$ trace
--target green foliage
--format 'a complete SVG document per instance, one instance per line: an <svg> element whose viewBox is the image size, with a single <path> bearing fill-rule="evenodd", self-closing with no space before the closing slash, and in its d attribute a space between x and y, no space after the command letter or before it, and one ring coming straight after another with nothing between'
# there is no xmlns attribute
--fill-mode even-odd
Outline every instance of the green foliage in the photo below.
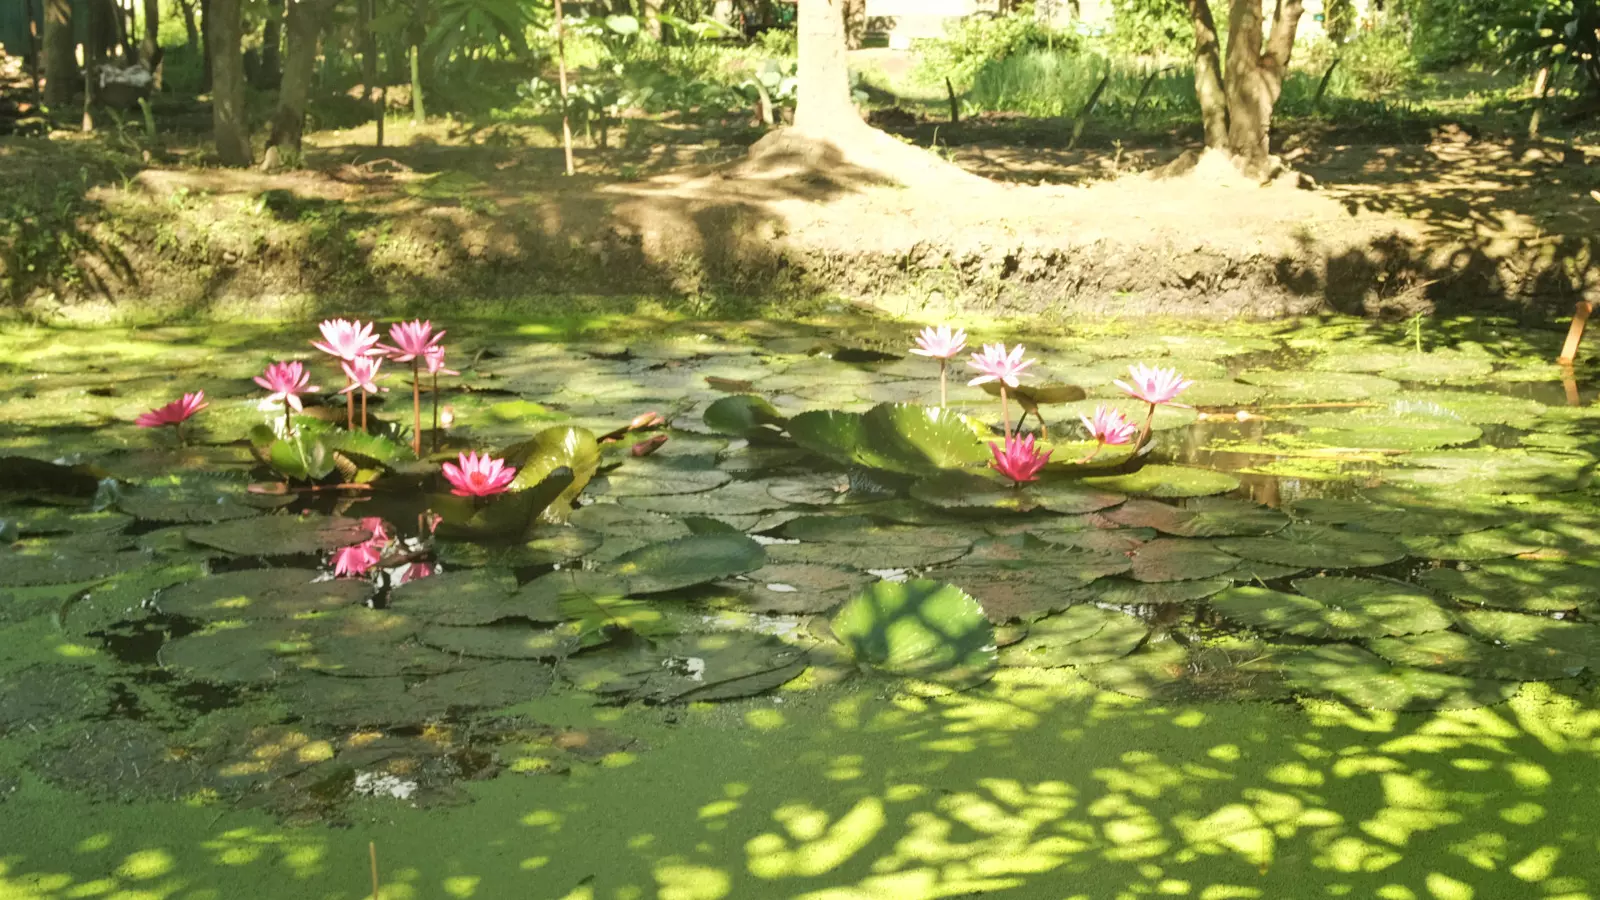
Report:
<svg viewBox="0 0 1600 900"><path fill-rule="evenodd" d="M1319 77L1333 57L1340 59L1330 86L1330 92L1346 96L1380 96L1392 94L1413 86L1417 81L1420 64L1406 31L1398 25L1386 25L1375 29L1364 30L1341 47L1321 43L1307 58L1308 67Z"/></svg>
<svg viewBox="0 0 1600 900"><path fill-rule="evenodd" d="M950 26L945 38L925 42L916 72L919 79L932 84L942 84L946 76L957 85L968 86L985 66L1031 50L1075 49L1081 43L1075 34L1056 30L1040 22L1031 3L1025 3L1009 14L996 17L974 16L967 17Z"/></svg>
<svg viewBox="0 0 1600 900"><path fill-rule="evenodd" d="M1548 0L1407 0L1403 7L1404 18L1410 24L1410 45L1418 64L1423 70L1435 71L1471 63L1497 65L1503 62L1509 30L1518 19L1534 16L1549 4Z"/></svg>
<svg viewBox="0 0 1600 900"><path fill-rule="evenodd" d="M1110 39L1111 48L1121 54L1177 58L1189 57L1193 54L1194 32L1187 8L1178 0L1112 0L1114 23Z"/></svg>
<svg viewBox="0 0 1600 900"><path fill-rule="evenodd" d="M1553 63L1564 63L1572 66L1582 73L1590 89L1600 91L1600 3L1595 0L1561 0L1555 4L1509 20L1506 25L1510 35L1507 50L1511 57L1530 69Z"/></svg>

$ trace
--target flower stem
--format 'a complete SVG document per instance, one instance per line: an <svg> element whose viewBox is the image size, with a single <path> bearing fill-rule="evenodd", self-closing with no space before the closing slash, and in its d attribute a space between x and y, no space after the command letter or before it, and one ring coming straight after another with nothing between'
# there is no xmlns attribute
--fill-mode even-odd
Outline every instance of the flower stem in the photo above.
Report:
<svg viewBox="0 0 1600 900"><path fill-rule="evenodd" d="M940 369L941 409L947 408L948 404L947 397L947 368L948 360L940 358Z"/></svg>
<svg viewBox="0 0 1600 900"><path fill-rule="evenodd" d="M364 432L368 432L367 393L363 390L361 393L361 424Z"/></svg>
<svg viewBox="0 0 1600 900"><path fill-rule="evenodd" d="M433 371L432 376L433 433L433 439L432 444L434 452L438 451L439 433L440 427L439 410L438 373Z"/></svg>
<svg viewBox="0 0 1600 900"><path fill-rule="evenodd" d="M413 442L414 454L420 458L421 452L421 424L420 401L420 370L417 360L413 359L413 366L414 425L414 438Z"/></svg>
<svg viewBox="0 0 1600 900"><path fill-rule="evenodd" d="M284 398L284 433L286 437L292 435L291 408L287 396Z"/></svg>
<svg viewBox="0 0 1600 900"><path fill-rule="evenodd" d="M1150 403L1146 419L1142 425L1137 439L1134 443L1134 451L1135 453L1142 448L1149 437L1151 433L1153 419L1156 409L1156 404Z"/></svg>
<svg viewBox="0 0 1600 900"><path fill-rule="evenodd" d="M347 431L354 431L354 418L355 400L353 392L346 394L347 398Z"/></svg>
<svg viewBox="0 0 1600 900"><path fill-rule="evenodd" d="M1101 451L1105 446L1103 442L1097 442L1096 446L1085 456L1074 463L1076 465L1083 465L1088 463L1094 459Z"/></svg>
<svg viewBox="0 0 1600 900"><path fill-rule="evenodd" d="M1000 382L1000 396L1002 403L1002 407L1005 439L1009 443L1011 432L1011 423L1009 413L1009 405L1007 388L1004 382Z"/></svg>

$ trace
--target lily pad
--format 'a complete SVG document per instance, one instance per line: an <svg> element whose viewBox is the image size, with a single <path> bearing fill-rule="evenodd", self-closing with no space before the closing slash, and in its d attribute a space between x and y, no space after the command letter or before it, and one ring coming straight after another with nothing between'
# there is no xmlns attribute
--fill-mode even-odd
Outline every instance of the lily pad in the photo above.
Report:
<svg viewBox="0 0 1600 900"><path fill-rule="evenodd" d="M675 637L657 642L636 641L632 646L596 651L568 659L562 668L562 675L579 688L619 699L659 703L724 700L764 693L790 681L806 669L807 653L769 636L735 632L716 632Z"/></svg>
<svg viewBox="0 0 1600 900"><path fill-rule="evenodd" d="M1149 500L1134 500L1103 514L1107 519L1120 525L1138 528L1152 528L1165 534L1181 537L1260 536L1273 534L1287 525L1290 519L1280 511L1239 500L1224 498L1200 498L1178 507Z"/></svg>
<svg viewBox="0 0 1600 900"><path fill-rule="evenodd" d="M1396 535L1396 540L1405 546L1410 555L1426 559L1462 561L1476 561L1510 557L1533 552L1562 543L1559 535L1519 525L1455 535Z"/></svg>
<svg viewBox="0 0 1600 900"><path fill-rule="evenodd" d="M1398 392L1401 386L1398 382L1374 375L1304 371L1263 370L1244 373L1237 378L1241 381L1266 388L1273 399L1284 402L1305 403L1362 401L1386 396Z"/></svg>
<svg viewBox="0 0 1600 900"><path fill-rule="evenodd" d="M999 624L1014 621L1029 621L1066 609L1079 601L1078 590L1105 576L1127 572L1131 564L1124 555L1066 551L1055 551L1048 565L1031 565L1012 568L994 564L959 565L939 568L928 573L932 577L963 587L976 598L990 621Z"/></svg>
<svg viewBox="0 0 1600 900"><path fill-rule="evenodd" d="M1305 596L1248 586L1232 588L1211 597L1211 605L1227 617L1258 628L1312 638L1380 637L1442 630L1451 626L1452 618L1429 596L1399 582L1360 578L1328 577L1298 580L1295 585Z"/></svg>
<svg viewBox="0 0 1600 900"><path fill-rule="evenodd" d="M176 523L215 523L258 516L262 514L262 499L248 495L245 482L236 478L197 473L166 476L120 490L116 497L117 506L123 512L145 521Z"/></svg>
<svg viewBox="0 0 1600 900"><path fill-rule="evenodd" d="M1079 669L1087 681L1102 689L1140 698L1165 701L1228 701L1277 699L1289 690L1275 667L1273 647L1258 642L1226 640L1188 649L1174 640L1149 641L1131 655Z"/></svg>
<svg viewBox="0 0 1600 900"><path fill-rule="evenodd" d="M563 523L571 512L573 502L589 483L600 465L600 449L595 435L587 429L569 426L558 426L539 432L531 440L508 447L502 454L507 465L519 469L510 489L511 493L533 490L558 470L571 470L572 481L540 511L535 513L545 521Z"/></svg>
<svg viewBox="0 0 1600 900"><path fill-rule="evenodd" d="M487 569L467 569L423 578L395 587L390 595L389 608L423 623L458 626L484 625L498 621L537 613L536 605L519 596L515 579L502 571Z"/></svg>
<svg viewBox="0 0 1600 900"><path fill-rule="evenodd" d="M749 394L739 394L718 399L709 405L703 414L703 421L711 431L756 442L772 442L778 439L787 421L766 398Z"/></svg>
<svg viewBox="0 0 1600 900"><path fill-rule="evenodd" d="M1388 471L1385 478L1394 483L1427 487L1445 487L1463 492L1493 494L1524 494L1557 493L1578 490L1588 483L1592 475L1594 463L1591 459L1547 452L1482 449L1411 455L1406 461L1410 467Z"/></svg>
<svg viewBox="0 0 1600 900"><path fill-rule="evenodd" d="M1492 363L1485 359L1449 354L1430 353L1417 356L1413 356L1403 363L1383 370L1382 376L1398 381L1442 383L1459 383L1478 380L1489 374L1493 368Z"/></svg>
<svg viewBox="0 0 1600 900"><path fill-rule="evenodd" d="M1050 667L1092 665L1116 659L1131 653L1148 635L1149 628L1140 618L1091 606L1075 606L1062 613L1033 622L1026 637L1019 642L1003 649L998 656L1001 666Z"/></svg>
<svg viewBox="0 0 1600 900"><path fill-rule="evenodd" d="M505 544L437 541L434 550L439 560L449 565L466 567L519 568L552 565L584 557L598 548L604 539L594 532L574 527L546 525L537 527L531 532L532 538Z"/></svg>
<svg viewBox="0 0 1600 900"><path fill-rule="evenodd" d="M1088 513L1118 505L1126 499L1124 495L1110 490L1087 487L1079 481L1055 478L1017 485L997 475L972 472L947 472L918 482L912 488L911 495L921 502L947 509L993 509L1014 512L1025 512L1041 508L1067 515Z"/></svg>
<svg viewBox="0 0 1600 900"><path fill-rule="evenodd" d="M1362 568L1386 565L1405 557L1406 550L1386 535L1358 532L1305 523L1294 523L1272 536L1255 538L1228 538L1217 541L1218 549L1246 559L1285 566L1308 568Z"/></svg>
<svg viewBox="0 0 1600 900"><path fill-rule="evenodd" d="M151 560L151 556L139 551L96 553L56 553L47 548L25 552L0 550L0 588L69 584L93 581L141 568Z"/></svg>
<svg viewBox="0 0 1600 900"><path fill-rule="evenodd" d="M761 545L745 536L736 534L704 534L646 546L617 558L604 569L605 574L618 578L626 585L626 593L633 595L665 592L711 582L757 570L766 564L767 556Z"/></svg>
<svg viewBox="0 0 1600 900"><path fill-rule="evenodd" d="M1463 603L1530 612L1547 612L1600 609L1600 568L1556 562L1531 560L1510 562L1491 562L1465 569L1443 568L1429 570L1419 577L1424 585Z"/></svg>
<svg viewBox="0 0 1600 900"><path fill-rule="evenodd" d="M1308 693L1330 696L1359 707L1398 711L1419 711L1445 709L1471 709L1503 701L1516 692L1518 685L1402 666L1392 666L1384 660L1356 647L1336 644L1288 650L1278 655L1276 663L1288 683Z"/></svg>
<svg viewBox="0 0 1600 900"><path fill-rule="evenodd" d="M1138 471L1124 475L1088 477L1082 480L1085 485L1103 490L1114 491L1137 497L1168 498L1194 498L1226 493L1236 490L1240 484L1237 478L1224 472L1185 466L1157 465L1146 465Z"/></svg>
<svg viewBox="0 0 1600 900"><path fill-rule="evenodd" d="M225 573L163 590L157 597L156 604L162 613L210 621L234 619L285 619L318 612L325 612L362 603L372 594L371 585L365 581L342 579L317 582L319 572L303 569L256 569Z"/></svg>
<svg viewBox="0 0 1600 900"><path fill-rule="evenodd" d="M1082 432L1081 416L1093 417L1097 408L1103 406L1119 411L1127 421L1142 425L1149 414L1148 403L1128 397L1110 397L1065 404L1055 408L1063 419L1052 427L1052 433L1059 431L1071 433L1072 428ZM1166 406L1159 406L1151 422L1152 431L1164 431L1188 427L1197 420L1198 414L1194 409Z"/></svg>
<svg viewBox="0 0 1600 900"><path fill-rule="evenodd" d="M1442 391L1408 392L1387 400L1390 412L1404 415L1418 413L1438 417L1451 418L1474 425L1504 425L1516 428L1530 428L1547 409L1545 405L1534 400L1487 392Z"/></svg>
<svg viewBox="0 0 1600 900"><path fill-rule="evenodd" d="M418 638L421 643L447 653L470 657L498 659L533 659L555 660L568 656L580 649L581 641L575 628L536 629L524 624L508 624L482 627L431 626L420 630Z"/></svg>
<svg viewBox="0 0 1600 900"><path fill-rule="evenodd" d="M296 515L276 515L253 520L238 520L188 529L186 537L196 543L236 555L266 557L315 554L361 543L371 538L371 531L355 519L308 514Z"/></svg>
<svg viewBox="0 0 1600 900"><path fill-rule="evenodd" d="M1163 538L1147 543L1132 552L1132 579L1142 582L1171 582L1209 579L1234 570L1240 562L1239 558L1204 540Z"/></svg>
<svg viewBox="0 0 1600 900"><path fill-rule="evenodd" d="M1509 681L1562 679L1579 674L1589 663L1585 657L1575 657L1556 648L1522 645L1503 645L1453 631L1441 631L1372 641L1368 644L1374 652L1396 664L1469 676Z"/></svg>
<svg viewBox="0 0 1600 900"><path fill-rule="evenodd" d="M991 456L981 439L982 426L950 410L912 404L882 404L862 414L827 411L804 413L789 420L788 431L798 445L835 461L908 474L928 473L942 469L969 466L984 462Z"/></svg>
<svg viewBox="0 0 1600 900"><path fill-rule="evenodd" d="M1287 421L1309 429L1301 437L1305 440L1339 448L1420 451L1471 443L1481 438L1482 432L1478 426L1448 417L1429 415L1425 413L1397 414L1384 409L1346 410L1307 414L1290 417Z"/></svg>
<svg viewBox="0 0 1600 900"><path fill-rule="evenodd" d="M862 573L845 568L813 564L770 564L750 573L740 580L724 584L737 592L742 607L755 612L786 615L823 613L832 610L860 591L871 579Z"/></svg>
<svg viewBox="0 0 1600 900"><path fill-rule="evenodd" d="M731 483L711 490L666 496L623 496L620 501L623 507L676 516L708 516L715 517L759 514L782 509L786 503L771 496L763 484L753 481Z"/></svg>
<svg viewBox="0 0 1600 900"><path fill-rule="evenodd" d="M890 673L964 687L987 681L997 664L997 651L993 629L977 601L958 587L926 579L903 582L882 581L853 598L832 619L832 629L859 662Z"/></svg>
<svg viewBox="0 0 1600 900"><path fill-rule="evenodd" d="M1176 605L1209 597L1229 587L1232 582L1226 578L1204 579L1158 583L1146 583L1118 578L1105 578L1096 581L1074 592L1074 597L1081 602L1095 603L1107 606L1127 607Z"/></svg>
<svg viewBox="0 0 1600 900"><path fill-rule="evenodd" d="M1401 507L1385 505L1367 500L1351 500L1324 498L1297 500L1288 507L1295 517L1326 525L1349 525L1361 530L1402 535L1455 535L1484 530L1494 524L1495 518L1444 506L1443 502L1432 502L1417 497L1412 505Z"/></svg>

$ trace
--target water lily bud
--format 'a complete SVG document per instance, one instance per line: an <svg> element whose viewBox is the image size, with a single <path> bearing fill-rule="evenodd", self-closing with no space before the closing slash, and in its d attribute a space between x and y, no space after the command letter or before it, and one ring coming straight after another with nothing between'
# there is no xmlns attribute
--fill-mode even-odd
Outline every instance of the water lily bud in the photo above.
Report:
<svg viewBox="0 0 1600 900"><path fill-rule="evenodd" d="M630 451L632 457L641 458L652 454L668 441L668 435L658 434L633 446Z"/></svg>

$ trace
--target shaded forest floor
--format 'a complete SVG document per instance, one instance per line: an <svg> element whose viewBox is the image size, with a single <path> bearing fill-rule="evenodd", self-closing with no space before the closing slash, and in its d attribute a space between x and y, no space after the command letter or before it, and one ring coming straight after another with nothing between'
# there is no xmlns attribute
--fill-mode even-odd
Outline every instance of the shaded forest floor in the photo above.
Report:
<svg viewBox="0 0 1600 900"><path fill-rule="evenodd" d="M611 146L579 149L579 176L567 180L547 131L487 124L390 125L387 148L376 149L371 127L310 136L304 172L273 174L210 168L196 142L150 146L126 129L108 137L0 140L0 196L12 222L0 237L0 288L44 314L65 310L99 318L174 312L254 316L319 312L324 304L385 308L559 297L561 303L652 297L705 312L840 297L912 313L950 306L992 314L1266 316L1319 311L1399 315L1432 308L1557 315L1600 288L1593 256L1600 222L1598 146L1482 137L1454 124L1387 134L1301 129L1281 148L1295 171L1268 188L1241 185L1210 165L1176 178L1150 175L1186 149L1181 135L1096 143L1066 152L1068 134L1027 120L994 120L953 126L908 123L899 136L993 182L909 190L838 160L741 162L758 132L738 123L709 128L634 121L604 137Z"/></svg>

